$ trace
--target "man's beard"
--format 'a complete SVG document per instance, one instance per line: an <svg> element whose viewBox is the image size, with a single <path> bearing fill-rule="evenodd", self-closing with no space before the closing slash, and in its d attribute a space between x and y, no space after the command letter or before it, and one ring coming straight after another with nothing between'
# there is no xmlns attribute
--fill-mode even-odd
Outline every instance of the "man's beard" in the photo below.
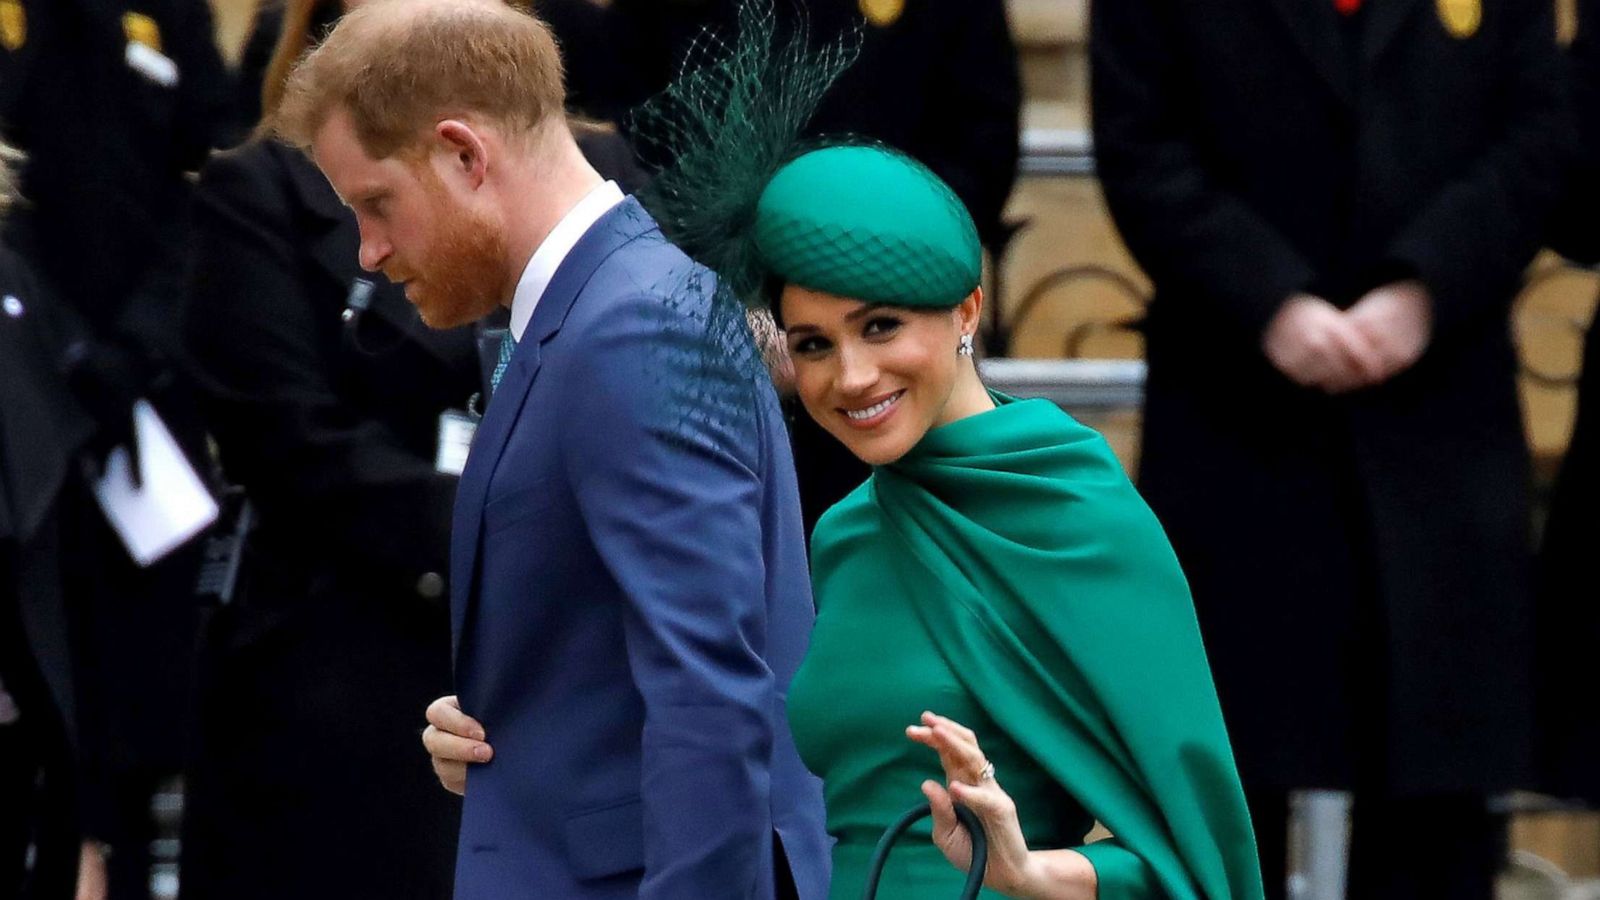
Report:
<svg viewBox="0 0 1600 900"><path fill-rule="evenodd" d="M439 195L441 214L435 223L436 245L425 254L416 274L406 285L407 297L416 307L423 322L433 329L448 329L472 323L487 315L503 302L503 275L508 254L505 236L488 223L442 196L442 190Z"/></svg>

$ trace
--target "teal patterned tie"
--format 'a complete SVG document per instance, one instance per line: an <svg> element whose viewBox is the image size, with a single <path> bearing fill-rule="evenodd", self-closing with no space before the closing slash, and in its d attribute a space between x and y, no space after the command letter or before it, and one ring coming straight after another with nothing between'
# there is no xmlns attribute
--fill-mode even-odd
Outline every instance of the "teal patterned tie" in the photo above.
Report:
<svg viewBox="0 0 1600 900"><path fill-rule="evenodd" d="M498 360L491 378L491 390L497 389L514 355L517 344L514 334L508 329L501 340Z"/></svg>

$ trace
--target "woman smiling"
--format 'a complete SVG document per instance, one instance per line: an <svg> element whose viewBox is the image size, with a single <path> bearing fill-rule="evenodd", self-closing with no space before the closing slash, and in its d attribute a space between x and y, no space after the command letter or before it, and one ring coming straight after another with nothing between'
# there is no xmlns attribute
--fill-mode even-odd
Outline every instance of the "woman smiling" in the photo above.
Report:
<svg viewBox="0 0 1600 900"><path fill-rule="evenodd" d="M925 168L891 149L835 145L803 154L776 172L757 204L754 234L774 315L785 329L797 393L811 416L875 470L866 483L823 516L813 536L813 576L819 613L809 652L791 687L788 712L801 754L824 783L834 850L833 897L855 897L877 837L922 792L934 808L931 844L902 850L884 876L879 897L955 897L971 854L951 806L960 801L979 815L993 843L985 885L1007 897L1254 898L1262 895L1252 835L1184 579L1159 525L1134 490L1102 438L1045 400L1021 401L985 390L974 364L971 342L981 314L980 253L971 220L949 189ZM1098 819L1116 837L1084 845L1084 836Z"/></svg>

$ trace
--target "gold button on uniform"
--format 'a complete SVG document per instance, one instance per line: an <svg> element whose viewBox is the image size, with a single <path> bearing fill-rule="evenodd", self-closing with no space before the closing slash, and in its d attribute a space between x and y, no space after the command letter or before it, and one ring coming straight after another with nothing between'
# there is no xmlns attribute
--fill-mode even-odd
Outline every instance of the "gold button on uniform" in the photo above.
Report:
<svg viewBox="0 0 1600 900"><path fill-rule="evenodd" d="M862 14L871 25L882 28L887 27L895 23L903 13L906 0L859 0L859 7Z"/></svg>
<svg viewBox="0 0 1600 900"><path fill-rule="evenodd" d="M126 40L130 43L141 44L158 52L162 52L162 41L159 27L155 20L149 16L138 12L127 12L121 17Z"/></svg>
<svg viewBox="0 0 1600 900"><path fill-rule="evenodd" d="M1459 40L1471 38L1478 30L1482 20L1482 0L1436 0L1437 13L1442 24L1450 35Z"/></svg>
<svg viewBox="0 0 1600 900"><path fill-rule="evenodd" d="M27 22L25 10L20 0L0 0L0 45L9 51L17 51L26 43L27 33Z"/></svg>

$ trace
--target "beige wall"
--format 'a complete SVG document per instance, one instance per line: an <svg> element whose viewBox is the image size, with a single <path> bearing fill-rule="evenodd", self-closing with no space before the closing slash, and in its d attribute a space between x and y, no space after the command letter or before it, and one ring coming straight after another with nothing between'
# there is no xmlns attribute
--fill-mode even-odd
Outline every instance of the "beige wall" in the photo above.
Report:
<svg viewBox="0 0 1600 900"><path fill-rule="evenodd" d="M258 0L210 0L216 20L218 44L230 62L234 59L247 31Z"/></svg>

